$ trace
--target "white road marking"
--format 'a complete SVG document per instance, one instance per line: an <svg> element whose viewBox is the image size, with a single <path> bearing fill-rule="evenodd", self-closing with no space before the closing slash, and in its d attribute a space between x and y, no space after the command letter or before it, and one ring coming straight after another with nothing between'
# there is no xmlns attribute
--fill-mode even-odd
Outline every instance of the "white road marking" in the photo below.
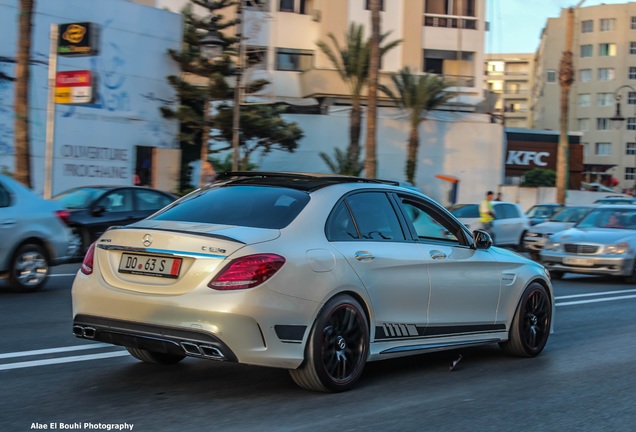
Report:
<svg viewBox="0 0 636 432"><path fill-rule="evenodd" d="M567 299L572 298L576 298L596 296L610 295L617 294L636 293L636 289L630 289L632 290L611 291L592 293L563 296L559 296L555 297L555 300Z"/></svg>
<svg viewBox="0 0 636 432"><path fill-rule="evenodd" d="M30 361L5 364L0 365L0 371L41 366L46 365L58 364L75 362L91 360L108 358L125 356L129 355L127 351L115 351L117 352L112 352L97 354L78 356L65 357L42 360Z"/></svg>
<svg viewBox="0 0 636 432"><path fill-rule="evenodd" d="M612 301L626 299L636 298L636 295L630 295L628 296L622 296L610 297L595 299L583 300L567 302L556 303L556 306L566 306L583 304L601 302Z"/></svg>
<svg viewBox="0 0 636 432"><path fill-rule="evenodd" d="M31 356L50 354L66 352L73 351L95 349L103 348L108 347L113 347L113 345L104 343L97 343L91 344L72 346L54 348L17 352L0 354L0 359Z"/></svg>

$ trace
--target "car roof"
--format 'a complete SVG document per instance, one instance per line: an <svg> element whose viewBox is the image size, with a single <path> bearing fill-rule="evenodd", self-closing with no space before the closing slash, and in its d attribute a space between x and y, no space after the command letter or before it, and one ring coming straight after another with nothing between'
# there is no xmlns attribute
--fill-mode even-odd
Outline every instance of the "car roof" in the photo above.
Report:
<svg viewBox="0 0 636 432"><path fill-rule="evenodd" d="M225 172L218 175L215 184L221 183L227 186L234 185L249 185L285 187L303 191L310 192L333 185L350 183L379 184L396 186L400 186L399 182L390 180L369 179L353 176L349 176L334 174L304 173L292 172L278 172L240 171L238 172Z"/></svg>

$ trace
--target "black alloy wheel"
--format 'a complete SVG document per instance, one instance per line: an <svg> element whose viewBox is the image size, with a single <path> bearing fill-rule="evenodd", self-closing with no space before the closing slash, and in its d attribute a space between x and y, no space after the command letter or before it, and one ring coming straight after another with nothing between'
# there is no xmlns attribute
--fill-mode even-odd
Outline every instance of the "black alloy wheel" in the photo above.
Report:
<svg viewBox="0 0 636 432"><path fill-rule="evenodd" d="M298 369L289 371L292 378L299 386L311 390L326 392L339 392L349 390L359 378L367 361L369 345L369 330L366 316L360 304L351 297L343 295L332 299L326 304L314 325L308 341L305 361Z"/></svg>
<svg viewBox="0 0 636 432"><path fill-rule="evenodd" d="M526 288L522 296L516 311L511 327L508 341L500 344L501 348L509 354L524 357L533 357L541 353L547 342L550 331L552 315L552 305L546 288L541 284L534 282Z"/></svg>

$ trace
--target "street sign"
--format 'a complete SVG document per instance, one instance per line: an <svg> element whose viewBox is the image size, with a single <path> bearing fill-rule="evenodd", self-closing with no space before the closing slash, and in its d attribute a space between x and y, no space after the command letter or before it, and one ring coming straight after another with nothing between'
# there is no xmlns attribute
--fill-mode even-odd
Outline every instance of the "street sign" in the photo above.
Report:
<svg viewBox="0 0 636 432"><path fill-rule="evenodd" d="M92 72L86 70L74 71L56 72L55 99L55 103L60 104L85 104L93 102L93 83Z"/></svg>
<svg viewBox="0 0 636 432"><path fill-rule="evenodd" d="M57 46L57 54L63 56L85 56L96 55L98 52L98 28L94 23L86 22L78 23L60 24Z"/></svg>

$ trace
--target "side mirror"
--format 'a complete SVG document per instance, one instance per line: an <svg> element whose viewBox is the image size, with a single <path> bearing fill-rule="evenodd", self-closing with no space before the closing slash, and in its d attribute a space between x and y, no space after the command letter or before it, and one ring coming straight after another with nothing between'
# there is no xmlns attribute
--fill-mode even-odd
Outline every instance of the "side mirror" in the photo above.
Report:
<svg viewBox="0 0 636 432"><path fill-rule="evenodd" d="M492 246L493 242L490 234L483 230L480 229L473 231L473 245L472 245L474 249L484 249L484 250L488 249Z"/></svg>
<svg viewBox="0 0 636 432"><path fill-rule="evenodd" d="M98 205L94 207L91 210L92 215L96 216L100 216L107 211L105 207L101 205Z"/></svg>

